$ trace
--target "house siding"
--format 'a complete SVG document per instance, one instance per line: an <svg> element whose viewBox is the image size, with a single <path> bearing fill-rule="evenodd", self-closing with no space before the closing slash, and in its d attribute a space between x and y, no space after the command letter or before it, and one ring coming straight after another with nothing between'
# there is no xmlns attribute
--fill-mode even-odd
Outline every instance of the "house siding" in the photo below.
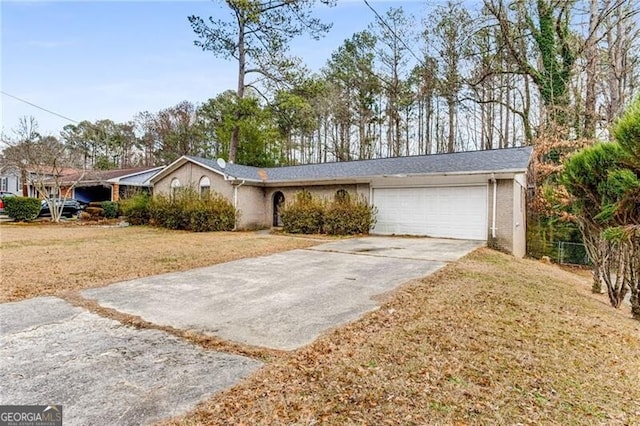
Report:
<svg viewBox="0 0 640 426"><path fill-rule="evenodd" d="M237 221L237 227L240 229L263 229L272 225L265 220L266 213L265 204L266 206L265 192L263 188L252 186L244 185L238 187L237 209L239 210L239 217Z"/></svg>
<svg viewBox="0 0 640 426"><path fill-rule="evenodd" d="M265 213L264 222L265 226L271 226L273 222L273 199L276 192L282 192L285 198L285 203L293 201L296 194L304 190L309 191L313 196L330 200L335 196L337 191L344 190L353 197L359 197L363 199L368 203L370 198L370 185L365 183L358 184L347 184L325 185L308 185L266 188L265 201L264 205L267 206Z"/></svg>
<svg viewBox="0 0 640 426"><path fill-rule="evenodd" d="M240 185L241 181L236 184L232 185L227 181L225 181L223 176L199 165L189 162L162 179L154 183L154 194L160 194L167 195L171 193L171 183L174 179L178 179L182 188L191 188L195 190L199 189L199 182L204 177L208 177L210 182L210 190L220 194L232 203L236 200L234 187L238 186L237 191L237 203L236 208L239 212L237 224L237 228L242 229L252 229L265 227L264 195L264 191L260 188L244 185Z"/></svg>
<svg viewBox="0 0 640 426"><path fill-rule="evenodd" d="M495 238L492 237L493 233L491 228L493 224L493 185L489 185L490 190L489 193L489 241L490 245L501 250L513 253L514 243L514 229L515 225L514 214L514 204L516 200L514 198L514 181L511 179L499 179L497 182L497 189L495 234Z"/></svg>
<svg viewBox="0 0 640 426"><path fill-rule="evenodd" d="M526 208L527 180L526 175L522 174L523 175L517 175L513 181L513 242L511 251L514 256L519 257L524 257L526 254L526 228L527 224L526 217Z"/></svg>
<svg viewBox="0 0 640 426"><path fill-rule="evenodd" d="M178 179L182 188L189 188L198 189L201 177L208 177L210 181L210 189L221 194L228 199L232 200L233 192L231 185L224 181L222 176L196 164L188 162L169 175L161 179L154 183L154 194L161 194L168 195L171 191L171 183L174 179Z"/></svg>
<svg viewBox="0 0 640 426"><path fill-rule="evenodd" d="M22 191L22 187L19 175L12 173L3 173L0 177L0 191L13 193L15 195L19 195L19 196L23 195Z"/></svg>

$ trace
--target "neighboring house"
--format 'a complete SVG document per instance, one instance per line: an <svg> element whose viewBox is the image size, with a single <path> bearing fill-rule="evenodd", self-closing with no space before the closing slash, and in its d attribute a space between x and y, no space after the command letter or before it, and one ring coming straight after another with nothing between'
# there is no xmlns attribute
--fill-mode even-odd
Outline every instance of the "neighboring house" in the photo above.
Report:
<svg viewBox="0 0 640 426"><path fill-rule="evenodd" d="M9 192L22 197L23 193L22 182L19 170L16 170L10 167L3 167L0 171L0 192Z"/></svg>
<svg viewBox="0 0 640 426"><path fill-rule="evenodd" d="M64 194L69 189L69 197L77 199L84 202L115 201L125 197L129 194L141 191L151 191L151 185L148 179L165 167L141 167L139 168L134 168L110 170L76 170L72 173L67 174L60 180L61 192Z"/></svg>
<svg viewBox="0 0 640 426"><path fill-rule="evenodd" d="M292 199L295 193L306 190L317 196L332 197L341 190L362 197L377 208L377 222L371 233L385 235L412 235L488 241L492 245L522 258L526 250L526 198L528 177L532 153L531 147L506 149L316 164L270 168L251 167L189 156L179 158L150 179L155 194L169 194L180 187L192 187L201 191L216 191L229 199L240 212L238 229L260 228L281 225L278 210L283 203Z"/></svg>
<svg viewBox="0 0 640 426"><path fill-rule="evenodd" d="M21 179L21 172L8 166L0 170L0 191L9 192L22 196L40 198L41 194L36 189L36 182L41 183L48 194L54 196L65 196L85 202L98 201L115 201L141 191L151 192L151 185L149 179L165 167L146 167L111 170L86 170L65 168L59 171L56 176L50 171L45 170L41 167L27 167L24 172L25 180ZM56 186L60 187L58 192Z"/></svg>
<svg viewBox="0 0 640 426"><path fill-rule="evenodd" d="M160 167L146 168L137 170L130 173L113 177L106 181L112 185L112 201L117 201L120 199L127 198L132 195L139 192L151 193L151 186L150 179L162 170L164 169L164 165Z"/></svg>
<svg viewBox="0 0 640 426"><path fill-rule="evenodd" d="M0 170L0 187L4 188L6 186L8 192L12 192L16 195L39 198L40 194L36 188L36 183L43 183L44 191L50 194L54 192L55 185L54 182L56 174L61 178L78 171L76 169L64 168L54 173L51 167L39 166L28 166L23 170L11 165L7 165Z"/></svg>

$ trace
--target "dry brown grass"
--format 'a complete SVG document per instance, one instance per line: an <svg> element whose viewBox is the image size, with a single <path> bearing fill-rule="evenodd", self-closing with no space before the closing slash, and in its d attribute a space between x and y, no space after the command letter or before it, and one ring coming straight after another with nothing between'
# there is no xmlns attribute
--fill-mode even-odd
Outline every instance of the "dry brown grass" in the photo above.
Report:
<svg viewBox="0 0 640 426"><path fill-rule="evenodd" d="M5 224L0 225L0 251L2 270L0 277L0 302L15 301L41 295L59 295L64 292L105 285L111 283L140 277L210 265L242 258L263 255L290 249L307 247L319 243L310 239L260 234L251 232L217 233L194 233L143 227L83 226L78 223L67 225L45 224Z"/></svg>
<svg viewBox="0 0 640 426"><path fill-rule="evenodd" d="M590 277L530 260L519 260L484 248L422 280L417 280L388 295L382 308L347 326L329 332L309 346L290 353L262 350L170 329L165 330L209 349L238 353L266 360L268 364L242 383L213 397L188 415L165 423L174 425L212 424L420 424L489 425L498 424L603 424L640 425L640 324L632 319L627 309L615 310L609 307L605 297L590 294ZM97 313L137 327L160 328L154 324L98 306L78 296L77 290L141 276L179 270L315 244L314 240L252 233L196 234L141 227L130 228L7 224L0 226L2 265L1 302L45 294L55 294Z"/></svg>
<svg viewBox="0 0 640 426"><path fill-rule="evenodd" d="M274 360L251 377L229 390L217 395L186 416L166 423L171 425L214 424L244 425L265 424L373 424L452 424L456 425L533 424L640 424L640 326L627 311L617 311L607 305L605 297L591 295L589 280L556 267L529 260L517 260L506 255L483 249L425 279L410 283L389 296L382 308L349 325L328 333L309 346Z"/></svg>

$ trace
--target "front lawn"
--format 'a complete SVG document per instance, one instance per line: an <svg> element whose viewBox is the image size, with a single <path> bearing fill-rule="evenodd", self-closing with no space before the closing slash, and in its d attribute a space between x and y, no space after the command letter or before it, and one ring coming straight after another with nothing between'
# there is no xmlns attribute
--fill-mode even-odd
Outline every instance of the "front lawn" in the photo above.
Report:
<svg viewBox="0 0 640 426"><path fill-rule="evenodd" d="M345 424L390 425L526 425L553 424L640 425L640 323L632 319L628 309L615 310L607 305L606 296L590 294L590 280L554 266L530 260L519 260L485 248L427 278L410 283L392 294L380 309L347 326L326 334L311 345L278 358L237 386L215 396L190 414L166 423L174 425L277 425Z"/></svg>
<svg viewBox="0 0 640 426"><path fill-rule="evenodd" d="M291 249L308 247L319 242L307 239L247 232L195 233L146 227L88 226L79 223L67 224L5 224L0 225L0 252L2 268L1 277L0 302L14 301L42 295L57 295L69 290L79 290L125 280L163 273L190 269L247 257L258 256Z"/></svg>

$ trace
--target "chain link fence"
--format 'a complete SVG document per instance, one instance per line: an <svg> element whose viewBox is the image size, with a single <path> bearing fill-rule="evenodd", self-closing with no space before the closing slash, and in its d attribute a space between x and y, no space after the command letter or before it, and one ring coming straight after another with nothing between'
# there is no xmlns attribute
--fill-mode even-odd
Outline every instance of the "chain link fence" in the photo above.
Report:
<svg viewBox="0 0 640 426"><path fill-rule="evenodd" d="M554 250L556 254L555 259L557 263L571 265L591 265L591 262L585 248L584 243L579 243L563 241L557 241L553 243L554 245Z"/></svg>
<svg viewBox="0 0 640 426"><path fill-rule="evenodd" d="M543 242L538 241L536 244L530 244L528 247L528 254L533 257L538 259L544 256L547 256L557 263L567 265L581 265L590 266L592 265L583 243L565 241Z"/></svg>

